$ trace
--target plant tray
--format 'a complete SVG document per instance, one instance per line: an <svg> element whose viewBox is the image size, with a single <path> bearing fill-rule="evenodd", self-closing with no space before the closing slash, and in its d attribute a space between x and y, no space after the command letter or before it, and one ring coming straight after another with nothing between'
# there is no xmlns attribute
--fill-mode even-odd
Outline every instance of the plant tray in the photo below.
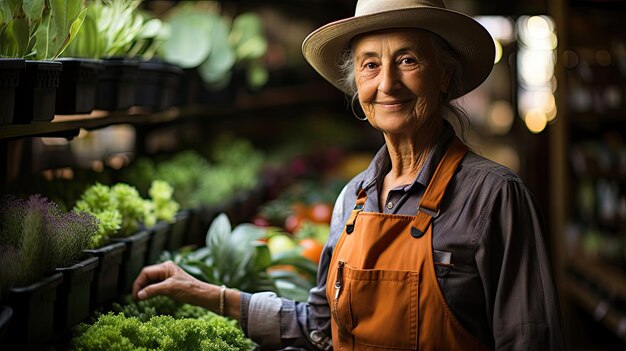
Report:
<svg viewBox="0 0 626 351"><path fill-rule="evenodd" d="M16 89L15 96L13 124L27 124L33 121L49 121L53 119L55 114L56 88L58 88L62 66L61 62L25 60L26 68L20 71L19 84Z"/></svg>
<svg viewBox="0 0 626 351"><path fill-rule="evenodd" d="M141 77L136 86L135 101L135 105L148 107L156 111L164 110L174 105L183 70L178 66L160 61L144 61L139 64L139 73Z"/></svg>
<svg viewBox="0 0 626 351"><path fill-rule="evenodd" d="M14 114L15 91L19 83L20 71L25 68L25 59L0 59L0 125L7 125L12 123Z"/></svg>
<svg viewBox="0 0 626 351"><path fill-rule="evenodd" d="M83 251L87 254L97 257L99 261L94 273L94 278L92 282L90 302L90 309L94 310L106 303L110 302L118 296L118 289L120 272L123 256L126 246L124 243L119 242L117 243L112 243L96 249L91 249Z"/></svg>
<svg viewBox="0 0 626 351"><path fill-rule="evenodd" d="M146 254L146 264L152 264L156 263L164 250L168 240L169 230L170 225L165 222L158 222L153 226L147 229L150 233L150 238L148 244L148 248Z"/></svg>
<svg viewBox="0 0 626 351"><path fill-rule="evenodd" d="M191 215L189 210L182 210L177 213L176 217L176 221L170 225L170 229L169 240L166 247L168 251L174 251L178 249L182 246L187 243L185 235L188 231Z"/></svg>
<svg viewBox="0 0 626 351"><path fill-rule="evenodd" d="M62 63L63 67L60 77L60 82L56 97L56 105L55 109L57 114L74 114L89 113L95 108L96 89L99 76L103 71L105 67L101 60L77 58L61 58L57 60Z"/></svg>
<svg viewBox="0 0 626 351"><path fill-rule="evenodd" d="M8 303L14 312L7 339L9 347L6 349L13 350L36 350L40 349L50 341L54 334L54 309L57 292L57 288L63 281L63 273L56 273L28 286L11 289L8 298Z"/></svg>
<svg viewBox="0 0 626 351"><path fill-rule="evenodd" d="M135 93L137 80L140 78L137 73L139 62L122 58L108 58L101 61L105 64L105 69L100 75L97 83L96 94L95 109L108 110L122 110L131 107L135 101Z"/></svg>
<svg viewBox="0 0 626 351"><path fill-rule="evenodd" d="M98 265L98 257L89 256L81 261L69 267L57 268L56 272L63 273L64 277L62 284L58 286L55 308L55 324L57 332L62 333L69 328L87 318L90 314L90 303L91 289L95 271Z"/></svg>
<svg viewBox="0 0 626 351"><path fill-rule="evenodd" d="M146 230L142 230L136 234L125 238L115 238L111 240L117 242L121 242L126 245L126 249L124 252L120 272L118 287L118 294L121 295L129 293L131 291L134 281L141 271L146 262L146 254L150 237L150 232Z"/></svg>

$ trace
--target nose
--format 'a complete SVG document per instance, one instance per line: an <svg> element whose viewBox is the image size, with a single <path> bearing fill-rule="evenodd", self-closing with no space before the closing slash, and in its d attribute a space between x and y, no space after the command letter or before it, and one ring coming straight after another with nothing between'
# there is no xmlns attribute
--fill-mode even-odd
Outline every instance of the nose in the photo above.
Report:
<svg viewBox="0 0 626 351"><path fill-rule="evenodd" d="M399 73L397 69L394 65L384 65L382 68L378 90L379 91L386 94L389 94L398 89L400 85L399 77Z"/></svg>

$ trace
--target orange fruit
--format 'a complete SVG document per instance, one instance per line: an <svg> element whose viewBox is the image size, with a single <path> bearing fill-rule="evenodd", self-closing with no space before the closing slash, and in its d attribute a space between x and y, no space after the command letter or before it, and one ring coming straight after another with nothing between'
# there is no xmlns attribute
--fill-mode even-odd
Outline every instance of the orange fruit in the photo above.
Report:
<svg viewBox="0 0 626 351"><path fill-rule="evenodd" d="M325 203L316 203L310 207L309 216L311 220L317 223L330 223L332 215L333 206Z"/></svg>
<svg viewBox="0 0 626 351"><path fill-rule="evenodd" d="M299 241L298 243L302 248L301 255L304 257L317 264L319 263L323 248L323 245L314 239L307 238Z"/></svg>

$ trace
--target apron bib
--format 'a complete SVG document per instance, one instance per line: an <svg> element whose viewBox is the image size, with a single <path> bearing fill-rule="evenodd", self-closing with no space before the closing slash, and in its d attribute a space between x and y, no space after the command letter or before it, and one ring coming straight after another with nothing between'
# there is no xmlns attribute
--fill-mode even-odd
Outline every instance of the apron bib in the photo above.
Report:
<svg viewBox="0 0 626 351"><path fill-rule="evenodd" d="M457 139L447 151L437 168L423 196L415 216L362 212L366 197L364 189L360 190L354 209L335 248L328 271L326 292L332 315L331 325L334 350L488 350L481 342L465 330L454 316L440 290L435 272L432 254L432 219L438 212L440 203L446 188L457 167L467 152L467 148Z"/></svg>

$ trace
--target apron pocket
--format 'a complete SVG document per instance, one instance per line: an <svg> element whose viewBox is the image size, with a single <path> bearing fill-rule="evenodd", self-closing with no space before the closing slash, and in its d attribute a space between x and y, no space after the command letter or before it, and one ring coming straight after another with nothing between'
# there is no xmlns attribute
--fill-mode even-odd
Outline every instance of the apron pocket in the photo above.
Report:
<svg viewBox="0 0 626 351"><path fill-rule="evenodd" d="M339 314L344 320L349 319L344 325L350 330L356 343L382 348L407 349L416 349L418 345L418 309L419 273L408 271L374 270L358 270L346 265L344 271L344 278L347 288L343 298L339 298L338 304Z"/></svg>

